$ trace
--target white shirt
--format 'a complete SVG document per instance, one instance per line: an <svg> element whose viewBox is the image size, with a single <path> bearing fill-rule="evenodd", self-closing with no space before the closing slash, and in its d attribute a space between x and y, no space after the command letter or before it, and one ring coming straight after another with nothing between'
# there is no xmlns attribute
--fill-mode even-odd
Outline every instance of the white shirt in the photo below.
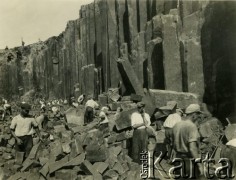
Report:
<svg viewBox="0 0 236 180"><path fill-rule="evenodd" d="M236 147L236 138L234 139L233 139L226 143L226 145Z"/></svg>
<svg viewBox="0 0 236 180"><path fill-rule="evenodd" d="M99 115L99 117L105 117L105 119L99 124L109 123L109 121L105 112L101 111Z"/></svg>
<svg viewBox="0 0 236 180"><path fill-rule="evenodd" d="M74 107L78 107L80 105L77 103L73 102L72 104Z"/></svg>
<svg viewBox="0 0 236 180"><path fill-rule="evenodd" d="M179 114L175 113L174 114L170 114L166 119L163 125L163 127L172 128L173 128L176 123L181 121L181 116Z"/></svg>
<svg viewBox="0 0 236 180"><path fill-rule="evenodd" d="M15 116L12 120L10 127L11 129L15 129L15 134L18 138L19 137L27 135L31 135L33 134L32 127L37 127L38 125L34 118L28 118L30 117L24 118L20 115L16 115L18 116Z"/></svg>
<svg viewBox="0 0 236 180"><path fill-rule="evenodd" d="M131 118L131 126L135 126L133 125L144 123L144 120L141 114L137 112L133 112L135 113L132 113ZM144 116L148 123L147 126L150 126L151 123L149 114L145 113ZM138 127L137 129L143 129L146 127L144 126L140 126L142 127Z"/></svg>
<svg viewBox="0 0 236 180"><path fill-rule="evenodd" d="M87 101L85 105L85 107L89 107L88 106L93 108L93 109L97 107L99 107L98 103L93 100L94 99L91 99Z"/></svg>

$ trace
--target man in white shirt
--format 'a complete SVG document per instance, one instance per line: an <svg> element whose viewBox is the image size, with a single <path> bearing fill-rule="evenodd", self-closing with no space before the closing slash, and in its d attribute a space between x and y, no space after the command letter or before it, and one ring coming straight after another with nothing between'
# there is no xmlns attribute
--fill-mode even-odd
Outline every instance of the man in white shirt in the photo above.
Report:
<svg viewBox="0 0 236 180"><path fill-rule="evenodd" d="M98 108L99 106L97 102L95 101L94 100L92 96L90 98L89 96L87 103L86 101L85 107L86 111L85 109L84 119L84 123L85 125L93 121L94 116L94 112L95 108Z"/></svg>
<svg viewBox="0 0 236 180"><path fill-rule="evenodd" d="M15 143L16 149L16 150L21 152L25 152L25 158L28 156L33 146L33 141L32 134L35 132L31 129L34 127L40 139L41 139L38 127L38 125L34 118L29 116L29 112L31 108L31 107L29 104L25 103L23 104L21 104L21 113L13 118L10 126L11 132L13 136L16 140L16 145Z"/></svg>
<svg viewBox="0 0 236 180"><path fill-rule="evenodd" d="M151 123L149 114L145 113L144 106L145 108L145 104L142 102L138 102L137 105L138 111L131 114L131 125L134 129L134 131L132 141L132 157L134 162L140 163L140 153L147 150L147 146L148 136L147 130L146 128L150 126Z"/></svg>
<svg viewBox="0 0 236 180"><path fill-rule="evenodd" d="M169 159L169 162L171 162L175 155L175 153L173 151L173 139L172 141L173 134L173 130L172 130L175 124L181 121L182 119L180 114L181 110L179 108L177 113L177 102L175 101L168 101L166 106L159 108L162 110L168 113L169 114L165 121L164 122L163 126L165 130L165 141L166 147L168 152L167 155Z"/></svg>

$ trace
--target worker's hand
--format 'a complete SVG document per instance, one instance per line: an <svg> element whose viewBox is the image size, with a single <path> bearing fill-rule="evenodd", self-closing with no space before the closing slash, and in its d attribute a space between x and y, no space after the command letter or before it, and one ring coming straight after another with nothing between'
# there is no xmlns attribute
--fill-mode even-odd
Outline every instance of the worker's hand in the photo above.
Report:
<svg viewBox="0 0 236 180"><path fill-rule="evenodd" d="M16 141L18 145L21 145L23 142L21 139L17 138Z"/></svg>

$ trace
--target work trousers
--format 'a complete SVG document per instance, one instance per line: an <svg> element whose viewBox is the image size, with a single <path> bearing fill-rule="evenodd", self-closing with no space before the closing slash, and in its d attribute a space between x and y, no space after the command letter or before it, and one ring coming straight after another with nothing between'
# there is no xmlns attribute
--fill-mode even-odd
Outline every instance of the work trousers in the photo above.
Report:
<svg viewBox="0 0 236 180"><path fill-rule="evenodd" d="M20 145L19 145L16 143L15 145L16 151L23 152L25 153L25 158L27 158L33 146L33 139L31 135L27 135L23 136L17 137L22 140L22 144Z"/></svg>
<svg viewBox="0 0 236 180"><path fill-rule="evenodd" d="M140 153L143 151L147 151L147 147L148 135L146 129L135 129L133 133L132 144L132 155L133 161L138 163L141 164L140 157L141 157Z"/></svg>
<svg viewBox="0 0 236 180"><path fill-rule="evenodd" d="M84 118L84 124L87 124L93 121L94 116L94 112L92 107L87 106L85 111Z"/></svg>

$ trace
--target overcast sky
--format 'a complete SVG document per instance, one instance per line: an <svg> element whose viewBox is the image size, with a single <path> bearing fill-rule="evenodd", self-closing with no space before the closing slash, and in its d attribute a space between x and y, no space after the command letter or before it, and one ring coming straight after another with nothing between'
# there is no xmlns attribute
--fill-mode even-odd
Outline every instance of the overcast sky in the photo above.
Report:
<svg viewBox="0 0 236 180"><path fill-rule="evenodd" d="M92 0L0 0L0 49L5 49L6 45L10 48L21 45L21 39L22 37L26 45L31 44L38 41L38 39L45 40L50 37L59 35L65 29L67 21L77 19L79 16L79 10L81 5L88 4L94 1Z"/></svg>

